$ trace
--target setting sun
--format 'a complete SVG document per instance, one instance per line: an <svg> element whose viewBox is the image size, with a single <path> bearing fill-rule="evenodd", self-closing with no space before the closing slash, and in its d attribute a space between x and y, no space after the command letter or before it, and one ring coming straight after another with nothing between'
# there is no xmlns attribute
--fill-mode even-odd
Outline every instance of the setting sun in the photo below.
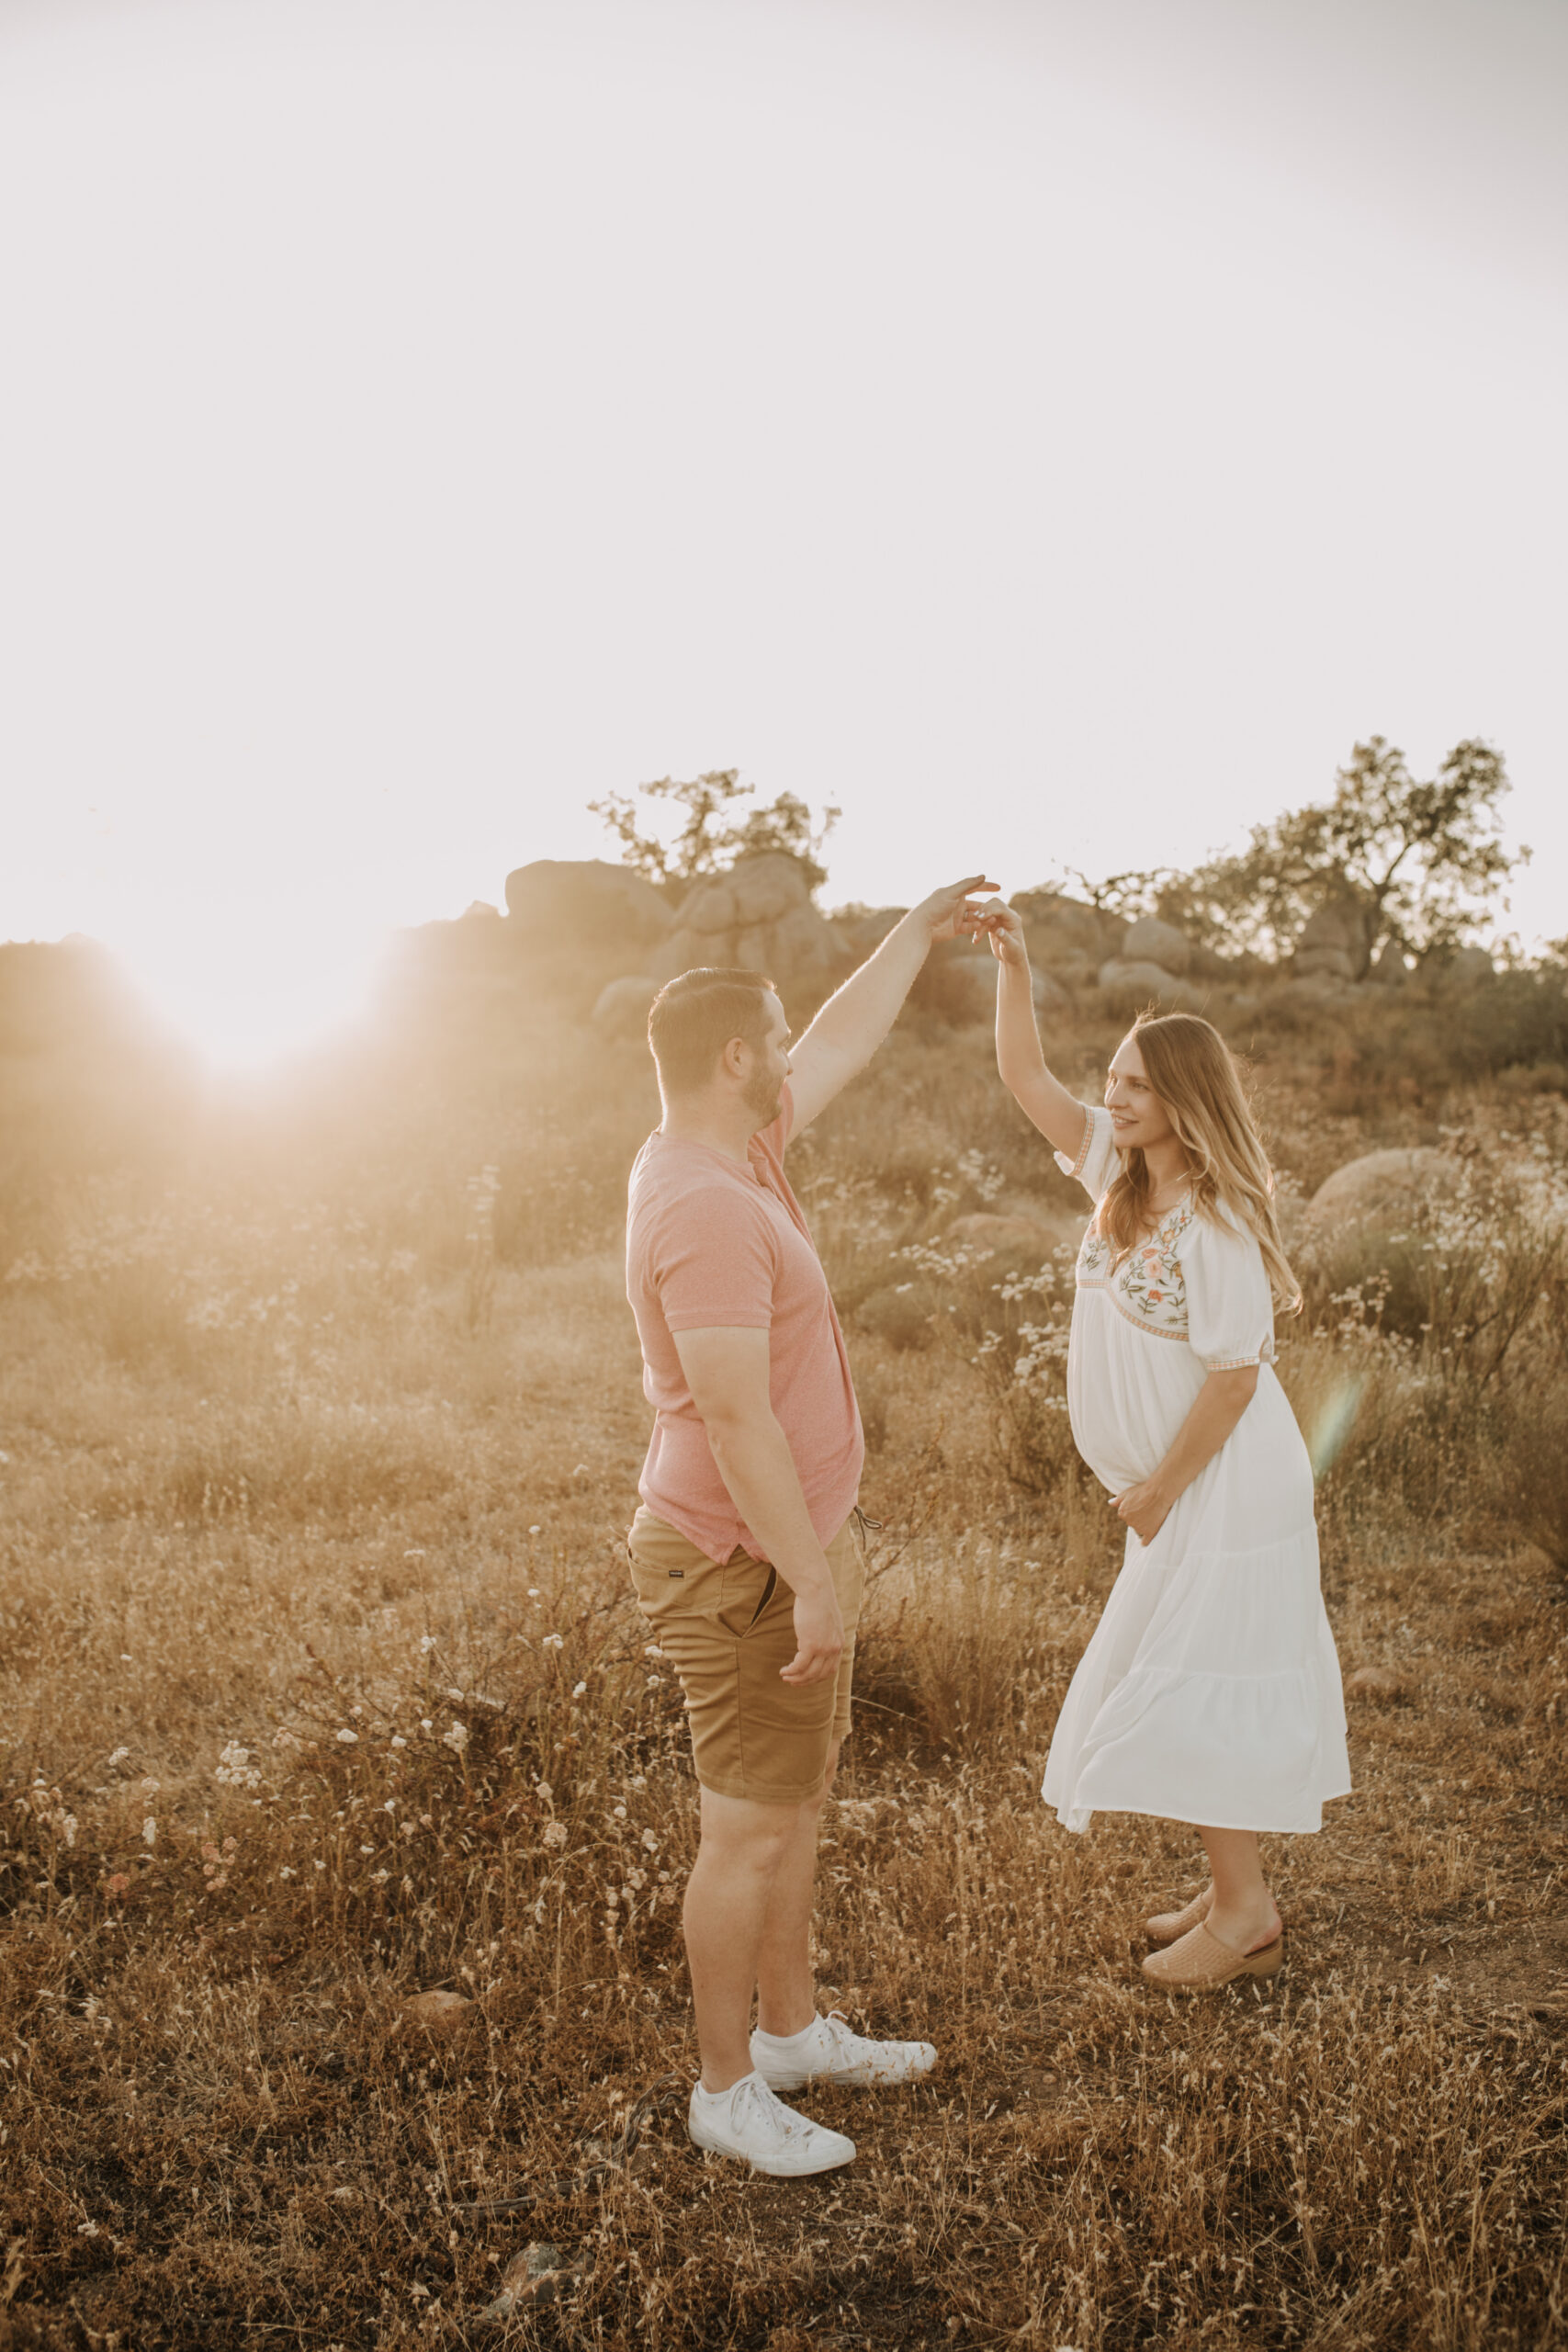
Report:
<svg viewBox="0 0 1568 2352"><path fill-rule="evenodd" d="M159 1018L214 1069L244 1070L263 1068L319 1044L366 1013L385 941L384 935L335 936L296 932L285 936L243 925L221 934L214 929L146 936L122 946L119 954L128 972Z"/></svg>

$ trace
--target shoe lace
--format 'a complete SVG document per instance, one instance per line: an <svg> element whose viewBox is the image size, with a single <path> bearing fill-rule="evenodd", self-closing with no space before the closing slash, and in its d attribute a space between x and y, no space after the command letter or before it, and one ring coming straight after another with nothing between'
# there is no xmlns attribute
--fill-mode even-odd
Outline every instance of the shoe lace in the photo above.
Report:
<svg viewBox="0 0 1568 2352"><path fill-rule="evenodd" d="M780 2133L786 2135L798 2129L800 2120L794 2117L761 2075L753 2074L741 2079L735 2086L730 2108L730 2126L738 2132L742 2130L742 2113L750 2105L760 2111L760 2118Z"/></svg>

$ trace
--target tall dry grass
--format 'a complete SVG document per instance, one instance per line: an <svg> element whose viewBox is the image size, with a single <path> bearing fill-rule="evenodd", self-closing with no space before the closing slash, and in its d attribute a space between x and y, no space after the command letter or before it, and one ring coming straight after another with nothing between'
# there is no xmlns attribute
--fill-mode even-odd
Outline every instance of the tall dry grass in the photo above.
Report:
<svg viewBox="0 0 1568 2352"><path fill-rule="evenodd" d="M753 2182L689 2150L673 2090L694 2064L677 1916L694 1815L678 1690L628 1601L620 1548L647 1425L615 1230L626 1164L653 1114L643 1057L551 1016L411 1039L311 1096L207 1108L176 1161L30 1183L3 1284L0 1657L0 2345L39 2346L866 2345L1540 2347L1562 2340L1568 1960L1561 1745L1568 1662L1548 1503L1568 1388L1550 1100L1513 1106L1529 1148L1499 1146L1495 1102L1320 1113L1316 1075L1281 1050L1259 1068L1271 1118L1303 1190L1361 1142L1450 1139L1472 1176L1448 1223L1368 1262L1323 1253L1280 1364L1318 1457L1327 1592L1347 1665L1378 1671L1352 1720L1357 1792L1316 1838L1273 1841L1292 1959L1277 1984L1195 2003L1156 1996L1136 1974L1140 1915L1192 1880L1193 1841L1179 1825L1122 1818L1072 1839L1045 1818L1035 1790L1056 1706L1114 1572L1119 1529L1073 1463L1061 1406L1062 1261L953 1243L953 1220L977 1209L1066 1230L1074 1197L996 1085L979 1032L908 1027L795 1157L846 1317L872 1440L864 1501L885 1525L874 1544L856 1724L822 1849L817 1961L827 1998L874 2030L930 2032L943 2058L930 2084L884 2098L824 2091L812 2109L857 2138L857 2165L822 2183ZM549 2242L570 2278L557 2298L483 2317L526 2242ZM1063 1047L1087 1089L1111 1036L1089 1021ZM625 2163L615 2141L649 2091L655 2104ZM423 2023L408 2002L433 1990L461 1997Z"/></svg>

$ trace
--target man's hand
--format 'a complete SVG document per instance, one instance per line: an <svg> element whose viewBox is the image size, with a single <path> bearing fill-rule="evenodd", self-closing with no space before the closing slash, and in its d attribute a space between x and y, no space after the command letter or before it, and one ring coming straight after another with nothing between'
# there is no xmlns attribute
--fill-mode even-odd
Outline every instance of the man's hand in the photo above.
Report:
<svg viewBox="0 0 1568 2352"><path fill-rule="evenodd" d="M1171 1503L1154 1480L1145 1480L1113 1498L1113 1506L1118 1514L1145 1545L1152 1542L1169 1513Z"/></svg>
<svg viewBox="0 0 1568 2352"><path fill-rule="evenodd" d="M824 1588L795 1591L793 1614L797 1650L790 1664L780 1670L782 1679L794 1687L804 1687L835 1679L845 1642L844 1624L835 1591L830 1583Z"/></svg>
<svg viewBox="0 0 1568 2352"><path fill-rule="evenodd" d="M966 904L976 894L995 892L1000 887L979 874L954 885L940 888L912 910L914 917L927 925L932 942L964 934L974 935L981 922L980 910Z"/></svg>

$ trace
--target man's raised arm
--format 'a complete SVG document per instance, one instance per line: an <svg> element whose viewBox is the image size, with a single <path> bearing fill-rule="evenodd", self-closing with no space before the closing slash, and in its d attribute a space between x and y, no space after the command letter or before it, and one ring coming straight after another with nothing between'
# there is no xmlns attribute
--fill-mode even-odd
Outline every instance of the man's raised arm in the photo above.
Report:
<svg viewBox="0 0 1568 2352"><path fill-rule="evenodd" d="M994 892L998 887L981 875L939 889L900 919L874 954L825 1004L791 1053L791 1091L794 1105L793 1133L802 1130L869 1061L888 1033L933 944L974 929L974 911L968 901L977 894Z"/></svg>

